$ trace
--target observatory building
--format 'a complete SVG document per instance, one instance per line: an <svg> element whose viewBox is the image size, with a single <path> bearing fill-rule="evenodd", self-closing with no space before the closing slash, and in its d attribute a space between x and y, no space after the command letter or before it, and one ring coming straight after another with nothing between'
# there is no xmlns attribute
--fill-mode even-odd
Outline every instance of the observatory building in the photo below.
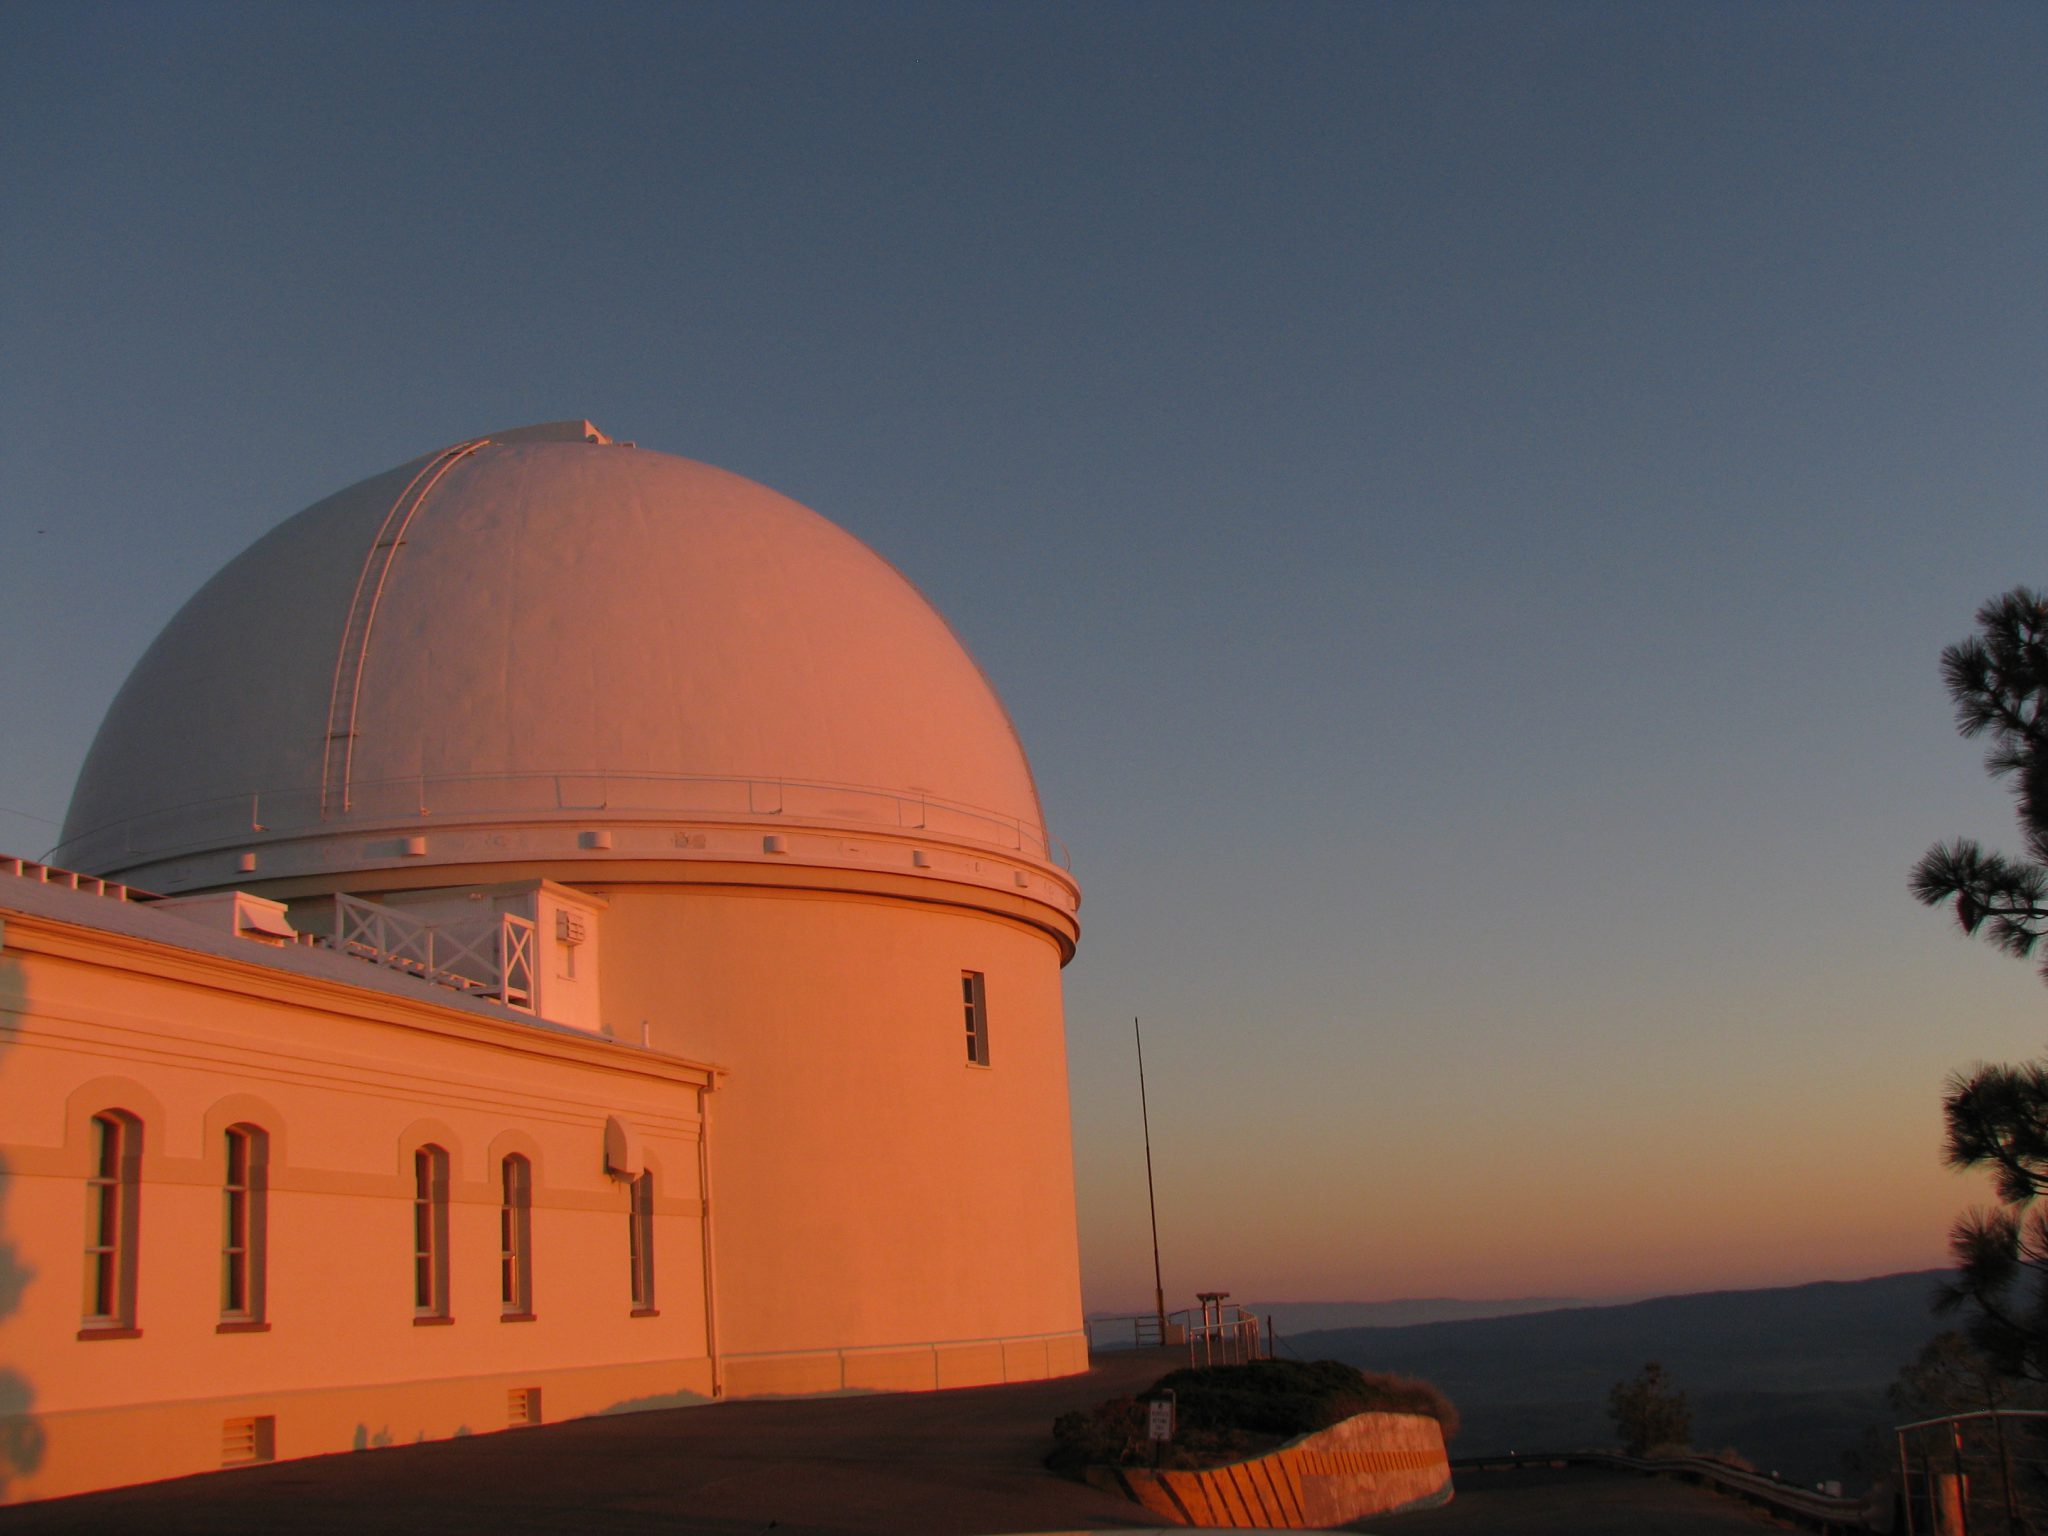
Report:
<svg viewBox="0 0 2048 1536"><path fill-rule="evenodd" d="M0 859L0 1499L17 1500L259 1461L729 1396L932 1389L1084 1370L1060 980L1076 944L1078 896L1004 707L945 621L890 564L822 517L743 477L611 439L579 420L466 440L343 490L278 526L202 587L141 658L101 725L49 864Z"/></svg>

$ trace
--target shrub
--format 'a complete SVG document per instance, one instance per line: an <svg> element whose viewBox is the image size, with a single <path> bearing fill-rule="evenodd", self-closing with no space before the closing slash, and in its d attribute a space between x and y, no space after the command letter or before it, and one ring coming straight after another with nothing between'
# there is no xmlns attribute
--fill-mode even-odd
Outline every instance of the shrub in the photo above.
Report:
<svg viewBox="0 0 2048 1536"><path fill-rule="evenodd" d="M1448 1443L1460 1426L1456 1409L1434 1385L1410 1378L1363 1372L1342 1363L1266 1360L1234 1365L1181 1369L1162 1376L1144 1396L1148 1399L1170 1388L1176 1396L1176 1438L1161 1452L1161 1466L1214 1465L1259 1454L1285 1442L1364 1412L1410 1413L1436 1418ZM1109 1400L1095 1409L1062 1414L1053 1427L1056 1446L1048 1464L1067 1470L1093 1463L1136 1465L1152 1461L1145 1400L1126 1397Z"/></svg>

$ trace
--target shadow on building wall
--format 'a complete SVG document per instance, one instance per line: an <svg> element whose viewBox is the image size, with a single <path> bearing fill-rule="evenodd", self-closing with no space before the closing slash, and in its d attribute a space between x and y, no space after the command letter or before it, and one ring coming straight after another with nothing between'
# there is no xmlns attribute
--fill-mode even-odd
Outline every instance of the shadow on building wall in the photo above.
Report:
<svg viewBox="0 0 2048 1536"><path fill-rule="evenodd" d="M594 1416L603 1416L633 1413L672 1408L692 1407L711 1403L713 1399L688 1390L678 1390L670 1393L656 1394L618 1401L596 1410Z"/></svg>
<svg viewBox="0 0 2048 1536"><path fill-rule="evenodd" d="M35 1396L31 1382L12 1366L0 1362L0 1503L8 1500L13 1482L41 1468L46 1438L42 1424L32 1411ZM13 1175L4 1158L0 1158L0 1320L17 1311L33 1273L13 1237L8 1210ZM18 1019L24 1011L26 986L19 963L0 954L0 1016ZM6 1048L7 1036L0 1033L0 1049Z"/></svg>

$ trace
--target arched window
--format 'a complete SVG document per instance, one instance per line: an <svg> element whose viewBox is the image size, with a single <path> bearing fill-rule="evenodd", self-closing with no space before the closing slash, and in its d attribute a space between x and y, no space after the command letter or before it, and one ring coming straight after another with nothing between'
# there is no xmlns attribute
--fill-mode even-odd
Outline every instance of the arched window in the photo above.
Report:
<svg viewBox="0 0 2048 1536"><path fill-rule="evenodd" d="M655 1313L654 1258L654 1176L651 1170L644 1170L630 1182L629 1237L629 1254L632 1308L635 1315L651 1315Z"/></svg>
<svg viewBox="0 0 2048 1536"><path fill-rule="evenodd" d="M224 1132L224 1153L221 1327L230 1329L263 1324L266 1300L268 1134L251 1124L236 1124Z"/></svg>
<svg viewBox="0 0 2048 1536"><path fill-rule="evenodd" d="M115 1109L96 1114L91 1123L92 1165L88 1176L83 1335L126 1336L135 1332L139 1219L139 1175L142 1141L142 1122L126 1111Z"/></svg>
<svg viewBox="0 0 2048 1536"><path fill-rule="evenodd" d="M507 1319L532 1317L531 1232L532 1166L527 1158L516 1153L504 1157L501 1164L501 1253L500 1257L502 1314Z"/></svg>
<svg viewBox="0 0 2048 1536"><path fill-rule="evenodd" d="M414 1310L416 1323L448 1322L448 1229L449 1159L446 1150L428 1143L414 1152L413 1232L414 1236Z"/></svg>

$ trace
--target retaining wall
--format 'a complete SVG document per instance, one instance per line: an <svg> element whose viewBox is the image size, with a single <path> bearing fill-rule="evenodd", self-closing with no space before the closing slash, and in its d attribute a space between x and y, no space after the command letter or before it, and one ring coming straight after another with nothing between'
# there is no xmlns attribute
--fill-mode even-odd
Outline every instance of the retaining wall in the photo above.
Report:
<svg viewBox="0 0 2048 1536"><path fill-rule="evenodd" d="M1175 1524L1245 1528L1311 1528L1340 1526L1370 1515L1446 1502L1452 1495L1450 1468L1439 1422L1428 1416L1378 1412L1361 1414L1301 1438L1263 1456L1215 1468L1195 1470L1101 1469L1122 1491L1160 1519Z"/></svg>

